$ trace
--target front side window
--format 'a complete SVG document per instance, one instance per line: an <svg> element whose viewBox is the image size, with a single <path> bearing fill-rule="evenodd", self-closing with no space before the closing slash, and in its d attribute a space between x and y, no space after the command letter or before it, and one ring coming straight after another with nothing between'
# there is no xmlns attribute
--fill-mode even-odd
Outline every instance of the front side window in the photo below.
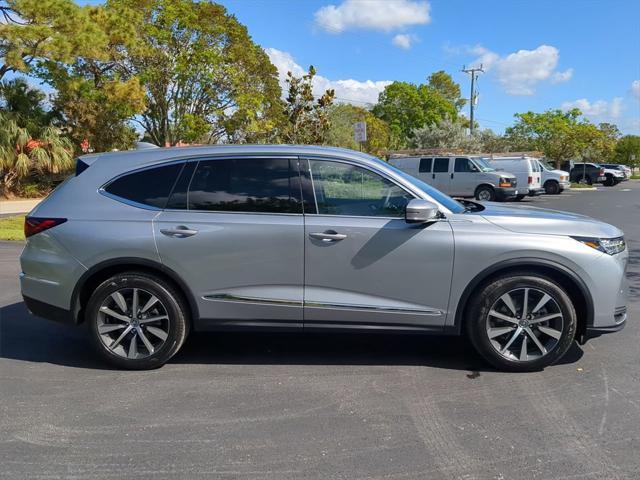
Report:
<svg viewBox="0 0 640 480"><path fill-rule="evenodd" d="M184 163L174 163L173 164L144 169L124 175L114 180L104 187L104 191L114 196L140 204L161 209L165 208L169 196Z"/></svg>
<svg viewBox="0 0 640 480"><path fill-rule="evenodd" d="M367 169L344 163L320 160L310 160L311 173L318 213L328 215L363 216L394 217L404 217L406 204L414 197L394 183Z"/></svg>
<svg viewBox="0 0 640 480"><path fill-rule="evenodd" d="M248 159L221 159L200 161L191 180L187 196L188 210L194 210L271 213L302 213L302 207L296 162L287 159L271 158Z"/></svg>
<svg viewBox="0 0 640 480"><path fill-rule="evenodd" d="M461 173L468 173L477 172L477 169L473 163L467 158L455 158L454 172Z"/></svg>
<svg viewBox="0 0 640 480"><path fill-rule="evenodd" d="M433 172L435 173L439 173L448 172L449 166L449 158L436 158L434 162Z"/></svg>

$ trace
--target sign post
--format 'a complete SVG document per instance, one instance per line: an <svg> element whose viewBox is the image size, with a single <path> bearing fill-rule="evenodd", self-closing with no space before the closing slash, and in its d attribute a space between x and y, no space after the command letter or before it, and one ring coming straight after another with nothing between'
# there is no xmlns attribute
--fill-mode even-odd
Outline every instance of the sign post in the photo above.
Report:
<svg viewBox="0 0 640 480"><path fill-rule="evenodd" d="M354 139L359 145L361 152L362 150L362 144L367 141L367 137L366 122L362 121L354 123Z"/></svg>

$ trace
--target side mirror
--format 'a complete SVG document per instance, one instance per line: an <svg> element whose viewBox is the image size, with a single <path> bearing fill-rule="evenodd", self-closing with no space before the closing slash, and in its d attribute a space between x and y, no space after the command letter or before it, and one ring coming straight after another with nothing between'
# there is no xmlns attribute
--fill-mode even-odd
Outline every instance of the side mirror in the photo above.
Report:
<svg viewBox="0 0 640 480"><path fill-rule="evenodd" d="M406 207L405 214L405 221L408 223L426 223L435 220L438 216L438 206L432 202L422 199L411 199Z"/></svg>

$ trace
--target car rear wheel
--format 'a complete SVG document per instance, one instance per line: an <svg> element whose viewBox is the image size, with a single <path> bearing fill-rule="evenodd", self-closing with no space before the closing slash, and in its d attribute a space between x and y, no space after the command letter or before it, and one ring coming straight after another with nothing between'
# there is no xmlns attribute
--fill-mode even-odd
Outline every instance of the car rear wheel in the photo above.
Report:
<svg viewBox="0 0 640 480"><path fill-rule="evenodd" d="M574 339L576 328L576 315L574 307L569 297L563 288L550 279L542 276L515 273L498 279L485 285L472 300L467 311L466 325L468 335L472 343L481 356L496 368L507 371L536 371L557 362L569 349Z"/></svg>
<svg viewBox="0 0 640 480"><path fill-rule="evenodd" d="M137 272L128 272L113 276L102 283L93 293L88 303L85 316L89 324L90 335L95 348L99 355L108 362L120 368L140 370L160 367L175 355L184 342L188 331L188 311L180 293L161 278L149 274Z"/></svg>
<svg viewBox="0 0 640 480"><path fill-rule="evenodd" d="M580 175L577 179L577 183L584 184L592 185L593 182L592 181L591 177L588 175L584 176Z"/></svg>
<svg viewBox="0 0 640 480"><path fill-rule="evenodd" d="M495 192L493 188L486 185L482 185L476 188L475 195L476 200L483 201L495 201Z"/></svg>
<svg viewBox="0 0 640 480"><path fill-rule="evenodd" d="M545 190L546 194L552 195L556 195L560 193L560 187L558 182L552 180L548 180L544 185Z"/></svg>

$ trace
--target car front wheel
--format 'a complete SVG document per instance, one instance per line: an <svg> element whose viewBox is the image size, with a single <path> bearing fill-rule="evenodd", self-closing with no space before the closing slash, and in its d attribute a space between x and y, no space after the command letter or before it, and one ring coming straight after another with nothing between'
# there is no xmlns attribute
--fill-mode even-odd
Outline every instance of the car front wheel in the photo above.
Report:
<svg viewBox="0 0 640 480"><path fill-rule="evenodd" d="M171 284L156 276L140 272L126 272L109 278L97 287L90 299L86 309L85 318L89 325L91 339L98 354L108 362L120 368L140 370L160 367L170 359L180 348L184 342L188 331L188 310L182 297Z"/></svg>
<svg viewBox="0 0 640 480"><path fill-rule="evenodd" d="M561 192L559 183L555 181L547 181L544 186L546 194L553 195L559 194Z"/></svg>
<svg viewBox="0 0 640 480"><path fill-rule="evenodd" d="M482 185L477 188L475 192L475 196L476 200L483 201L495 201L495 192L493 188L485 185Z"/></svg>
<svg viewBox="0 0 640 480"><path fill-rule="evenodd" d="M500 370L519 372L539 370L556 362L568 351L574 339L576 328L576 313L570 298L562 287L549 278L541 276L516 273L501 277L485 285L472 299L466 314L467 333L475 348L485 360Z"/></svg>

